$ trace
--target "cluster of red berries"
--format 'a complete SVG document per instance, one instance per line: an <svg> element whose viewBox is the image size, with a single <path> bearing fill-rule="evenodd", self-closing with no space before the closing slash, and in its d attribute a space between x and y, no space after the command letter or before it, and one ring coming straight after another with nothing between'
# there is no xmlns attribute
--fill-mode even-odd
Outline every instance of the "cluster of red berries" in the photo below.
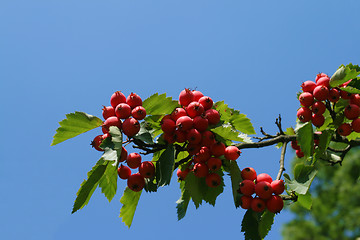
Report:
<svg viewBox="0 0 360 240"><path fill-rule="evenodd" d="M291 146L295 151L297 157L300 158L304 157L304 153L301 149L300 145L298 145L298 141L297 140L293 140L292 142L291 140ZM314 150L317 146L318 148L319 143L319 139L314 139ZM321 134L321 132L317 132L319 133L314 133L316 134L315 137L317 134Z"/></svg>
<svg viewBox="0 0 360 240"><path fill-rule="evenodd" d="M180 92L178 103L183 107L178 107L170 114L165 116L161 121L161 128L164 132L163 137L165 141L171 144L175 142L187 144L187 151L192 158L186 169L182 170L179 168L176 173L180 180L184 180L189 172L193 171L195 176L200 178L205 177L207 185L211 187L215 187L221 184L221 177L215 172L222 167L222 162L219 157L223 156L229 160L236 160L240 155L241 151L235 146L227 146L223 143L215 140L215 134L208 128L217 125L220 121L220 113L215 109L213 109L213 100L209 97L203 95L200 91L185 89Z"/></svg>
<svg viewBox="0 0 360 240"><path fill-rule="evenodd" d="M308 81L303 82L301 86L303 91L299 96L299 100L302 107L297 112L298 119L302 122L307 122L311 121L315 127L320 127L324 124L325 120L323 115L326 110L326 102L335 104L340 98L348 101L349 103L344 110L344 116L352 122L346 122L340 125L337 130L338 133L343 136L348 136L353 131L360 132L360 94L352 94L338 88L330 88L330 80L329 76L323 73L319 73L315 78L315 82ZM345 88L349 84L351 80L339 86Z"/></svg>
<svg viewBox="0 0 360 240"><path fill-rule="evenodd" d="M240 206L244 209L251 209L256 212L261 212L266 209L273 213L279 213L282 209L284 205L283 200L279 195L283 192L285 188L283 180L272 180L271 176L265 173L262 173L257 175L255 170L250 167L242 169L241 174L243 181L239 185L238 193L243 194L240 199ZM251 196L256 193L255 197Z"/></svg>
<svg viewBox="0 0 360 240"><path fill-rule="evenodd" d="M102 125L102 130L103 134L95 137L91 144L97 151L104 151L100 146L103 140L111 136L109 132L110 126L115 126L119 128L122 133L129 137L135 136L140 131L140 125L139 121L145 118L146 114L146 110L142 105L142 100L140 96L135 93L131 93L127 98L121 91L117 91L111 95L110 102L111 106L104 106L102 113L104 120L105 120ZM152 162L146 161L142 162L141 155L137 153L130 153L129 156L126 149L123 146L119 162L124 162L126 159L127 166L121 164L118 170L118 174L121 179L127 179L127 184L130 189L134 191L141 191L145 185L145 178L152 178L155 173L155 168ZM137 173L132 174L131 169L138 169Z"/></svg>

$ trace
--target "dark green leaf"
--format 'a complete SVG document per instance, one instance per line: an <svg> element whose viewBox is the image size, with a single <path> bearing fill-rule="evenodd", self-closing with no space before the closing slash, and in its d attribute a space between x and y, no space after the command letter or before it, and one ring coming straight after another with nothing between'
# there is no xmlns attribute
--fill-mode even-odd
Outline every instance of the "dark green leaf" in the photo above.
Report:
<svg viewBox="0 0 360 240"><path fill-rule="evenodd" d="M233 197L235 206L237 208L239 207L239 203L241 195L236 191L239 189L239 185L242 180L243 180L241 176L241 171L236 161L228 161L229 171L231 180Z"/></svg>
<svg viewBox="0 0 360 240"><path fill-rule="evenodd" d="M312 204L312 198L310 193L308 192L305 194L298 194L297 202L303 207L308 210L311 210Z"/></svg>
<svg viewBox="0 0 360 240"><path fill-rule="evenodd" d="M100 180L102 178L105 171L107 167L106 163L102 160L100 159L92 169L92 170L88 172L87 176L88 176L87 180L84 180L81 185L79 190L78 190L76 199L75 200L72 212L73 213L82 208L88 203L93 193L97 187Z"/></svg>
<svg viewBox="0 0 360 240"><path fill-rule="evenodd" d="M162 186L169 185L174 168L175 158L175 150L173 145L168 145L168 146L165 151L162 152L160 156L158 161L156 161L156 177L158 185L158 186Z"/></svg>
<svg viewBox="0 0 360 240"><path fill-rule="evenodd" d="M151 128L147 127L147 125L150 125L146 122L144 121L139 125L141 126L140 130L134 137L134 138L150 144L152 144L154 143L153 139L152 134L155 130Z"/></svg>
<svg viewBox="0 0 360 240"><path fill-rule="evenodd" d="M248 210L247 210L243 218L243 220L241 226L241 232L244 232L245 240L261 240L261 238L258 229L259 231L259 215L250 209Z"/></svg>
<svg viewBox="0 0 360 240"><path fill-rule="evenodd" d="M181 195L180 199L176 201L177 205L177 210L178 220L180 220L185 217L187 209L190 199L190 195L186 189L185 188L185 181L181 181L180 183Z"/></svg>
<svg viewBox="0 0 360 240"><path fill-rule="evenodd" d="M117 170L117 166L112 164L112 162L107 161L106 164L106 169L102 177L99 182L99 188L100 186L102 192L108 200L110 203L116 193L117 187L117 181L118 177Z"/></svg>
<svg viewBox="0 0 360 240"><path fill-rule="evenodd" d="M204 194L204 190L203 188L204 184L200 181L204 179L202 179L195 176L192 171L190 171L184 181L185 183L185 188L188 193L193 201L195 205L196 208L198 208L202 203L203 198Z"/></svg>
<svg viewBox="0 0 360 240"><path fill-rule="evenodd" d="M142 191L137 192L133 191L127 187L126 188L120 200L120 201L123 205L120 211L120 217L122 218L122 222L124 222L126 226L130 227L132 223L136 208L138 204Z"/></svg>
<svg viewBox="0 0 360 240"><path fill-rule="evenodd" d="M345 65L340 66L338 70L333 74L330 80L330 86L333 87L337 87L342 84L348 81L348 80L356 78L360 73L358 67L354 66L351 64L352 65L344 66Z"/></svg>
<svg viewBox="0 0 360 240"><path fill-rule="evenodd" d="M314 146L313 135L313 130L311 122L302 123L302 122L297 121L297 125L295 131L297 134L297 141L305 155L305 157L308 157L313 155Z"/></svg>
<svg viewBox="0 0 360 240"><path fill-rule="evenodd" d="M160 95L158 93L154 94L148 98L143 102L143 107L146 109L147 115L161 115L170 114L175 108L179 106L178 102L171 99L173 98L169 97L166 97L165 93Z"/></svg>
<svg viewBox="0 0 360 240"><path fill-rule="evenodd" d="M288 174L284 174L284 178L286 183L287 183L288 189L289 191L292 190L300 194L306 194L313 180L317 173L317 170L312 166L308 166L302 163L300 163L295 166L294 171L294 178L295 179L291 180Z"/></svg>
<svg viewBox="0 0 360 240"><path fill-rule="evenodd" d="M261 216L259 224L259 234L262 240L263 239L267 236L268 233L271 229L272 224L274 223L274 219L275 215L274 213L270 212L267 210L265 210Z"/></svg>
<svg viewBox="0 0 360 240"><path fill-rule="evenodd" d="M65 119L60 122L59 121L60 126L56 131L56 133L53 138L51 145L52 146L74 137L82 133L86 132L102 125L103 121L100 119L94 116L87 114L83 112L76 112L74 113L66 114L66 119Z"/></svg>
<svg viewBox="0 0 360 240"><path fill-rule="evenodd" d="M155 179L151 179L145 178L145 186L144 188L146 192L157 192L157 185L155 181Z"/></svg>

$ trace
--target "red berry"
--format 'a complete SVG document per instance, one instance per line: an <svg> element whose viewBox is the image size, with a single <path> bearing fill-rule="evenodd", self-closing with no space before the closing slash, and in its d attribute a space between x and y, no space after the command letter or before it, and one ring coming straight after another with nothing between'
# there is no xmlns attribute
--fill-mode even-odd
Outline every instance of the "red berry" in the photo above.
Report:
<svg viewBox="0 0 360 240"><path fill-rule="evenodd" d="M205 112L203 111L205 111L203 106L198 102L192 102L186 107L186 111L189 117L194 118L197 116L199 116Z"/></svg>
<svg viewBox="0 0 360 240"><path fill-rule="evenodd" d="M222 180L219 174L215 173L211 173L206 176L205 181L207 185L208 186L213 188L219 186L221 184Z"/></svg>
<svg viewBox="0 0 360 240"><path fill-rule="evenodd" d="M340 94L341 98L346 99L351 99L352 95L352 94L343 90L340 90Z"/></svg>
<svg viewBox="0 0 360 240"><path fill-rule="evenodd" d="M115 111L116 116L121 119L125 119L130 117L131 115L131 108L128 104L124 103L120 103L120 104L116 106Z"/></svg>
<svg viewBox="0 0 360 240"><path fill-rule="evenodd" d="M256 212L260 212L264 211L266 207L265 202L265 201L257 197L256 197L252 199L251 204L251 209Z"/></svg>
<svg viewBox="0 0 360 240"><path fill-rule="evenodd" d="M359 117L360 113L360 107L354 104L350 104L346 107L345 108L344 113L345 117L351 120L353 120Z"/></svg>
<svg viewBox="0 0 360 240"><path fill-rule="evenodd" d="M187 139L187 137L186 132L179 130L181 129L176 129L174 133L174 138L175 142L182 143L184 143Z"/></svg>
<svg viewBox="0 0 360 240"><path fill-rule="evenodd" d="M108 131L109 131L110 126L115 126L119 128L121 131L122 127L122 123L120 119L114 116L112 117L110 117L106 119L102 126Z"/></svg>
<svg viewBox="0 0 360 240"><path fill-rule="evenodd" d="M113 116L115 116L115 111L113 107L111 106L103 106L102 113L103 117L105 120L110 117Z"/></svg>
<svg viewBox="0 0 360 240"><path fill-rule="evenodd" d="M312 94L308 92L302 92L304 93L300 94L299 99L301 105L305 107L309 107L313 104L314 100L314 98Z"/></svg>
<svg viewBox="0 0 360 240"><path fill-rule="evenodd" d="M318 100L319 101L323 101L327 99L329 95L329 89L325 86L321 85L316 87L315 88L313 92L313 94L314 98Z"/></svg>
<svg viewBox="0 0 360 240"><path fill-rule="evenodd" d="M203 106L205 110L211 109L213 105L213 101L210 97L206 96L203 97L199 99L199 103Z"/></svg>
<svg viewBox="0 0 360 240"><path fill-rule="evenodd" d="M205 117L201 116L196 116L193 120L193 127L199 131L200 132L205 132L208 127L208 121Z"/></svg>
<svg viewBox="0 0 360 240"><path fill-rule="evenodd" d="M122 148L120 156L119 162L122 162L126 160L128 155L128 153L126 149L122 146Z"/></svg>
<svg viewBox="0 0 360 240"><path fill-rule="evenodd" d="M311 107L312 112L315 114L322 114L324 113L326 109L326 105L322 102L320 101L316 101L318 102L313 103Z"/></svg>
<svg viewBox="0 0 360 240"><path fill-rule="evenodd" d="M280 196L276 195L272 195L266 202L266 207L270 212L274 213L278 213L282 210L284 205L283 200Z"/></svg>
<svg viewBox="0 0 360 240"><path fill-rule="evenodd" d="M253 181L249 180L244 180L239 184L240 192L245 195L250 196L253 194L254 194L255 190L255 183Z"/></svg>
<svg viewBox="0 0 360 240"><path fill-rule="evenodd" d="M350 124L346 123L344 123L340 125L337 130L338 134L340 134L342 136L346 136L350 135L351 131L352 133L352 128Z"/></svg>
<svg viewBox="0 0 360 240"><path fill-rule="evenodd" d="M175 142L175 138L173 133L169 134L170 133L164 133L162 136L165 141L169 144L173 144Z"/></svg>
<svg viewBox="0 0 360 240"><path fill-rule="evenodd" d="M240 156L241 152L236 146L229 146L225 148L225 152L224 155L227 160L235 160Z"/></svg>
<svg viewBox="0 0 360 240"><path fill-rule="evenodd" d="M267 199L271 197L272 193L271 183L270 183L266 181L260 181L262 182L257 182L255 186L255 191L256 195L257 195L262 199Z"/></svg>
<svg viewBox="0 0 360 240"><path fill-rule="evenodd" d="M300 148L300 146L299 146L297 141L296 140L292 140L294 141L291 141L291 147L295 150L301 149Z"/></svg>
<svg viewBox="0 0 360 240"><path fill-rule="evenodd" d="M101 142L102 144L103 139L103 135L99 135L97 136L93 139L93 140L90 145L94 148L99 151L105 151L101 148L100 147Z"/></svg>
<svg viewBox="0 0 360 240"><path fill-rule="evenodd" d="M144 177L145 178L152 178L155 174L155 168L154 164L150 161L146 161L142 162L139 168L139 171L140 175Z"/></svg>
<svg viewBox="0 0 360 240"><path fill-rule="evenodd" d="M317 127L321 127L324 124L325 120L324 116L321 114L313 114L312 117L312 124Z"/></svg>
<svg viewBox="0 0 360 240"><path fill-rule="evenodd" d="M241 171L241 175L242 179L247 180L255 181L254 180L256 179L257 175L256 171L254 169L250 167L247 167L245 168Z"/></svg>
<svg viewBox="0 0 360 240"><path fill-rule="evenodd" d="M209 148L205 146L202 146L199 150L195 155L194 158L194 162L196 163L201 162L203 163L208 161L211 156L211 153Z"/></svg>
<svg viewBox="0 0 360 240"><path fill-rule="evenodd" d="M131 169L128 167L121 164L119 168L117 169L118 175L121 179L128 179L131 174Z"/></svg>
<svg viewBox="0 0 360 240"><path fill-rule="evenodd" d="M360 133L360 118L357 118L353 120L351 124L352 128L352 130L358 133Z"/></svg>
<svg viewBox="0 0 360 240"><path fill-rule="evenodd" d="M171 134L173 134L176 128L176 122L171 119L165 119L164 121L164 118L161 122L161 129L162 129L164 133Z"/></svg>
<svg viewBox="0 0 360 240"><path fill-rule="evenodd" d="M262 173L258 175L257 175L256 179L256 183L262 182L263 181L267 181L265 182L271 183L273 181L271 177L271 176L266 173Z"/></svg>
<svg viewBox="0 0 360 240"><path fill-rule="evenodd" d="M138 106L142 106L142 100L140 96L135 93L131 93L126 99L126 103L133 109Z"/></svg>
<svg viewBox="0 0 360 240"><path fill-rule="evenodd" d="M115 94L114 92L110 99L111 106L115 109L117 105L121 103L125 103L126 102L126 98L124 94L120 91L116 91Z"/></svg>
<svg viewBox="0 0 360 240"><path fill-rule="evenodd" d="M131 114L135 119L140 120L144 119L146 116L146 112L145 108L141 106L138 106L134 108L131 112Z"/></svg>
<svg viewBox="0 0 360 240"><path fill-rule="evenodd" d="M315 87L316 87L316 83L311 81L306 81L301 84L301 85L303 92L307 92L312 93Z"/></svg>
<svg viewBox="0 0 360 240"><path fill-rule="evenodd" d="M196 163L194 166L193 171L195 176L201 178L199 177L204 177L208 175L209 170L207 165L204 163Z"/></svg>
<svg viewBox="0 0 360 240"><path fill-rule="evenodd" d="M220 115L218 111L214 109L209 109L205 111L205 116L208 120L208 123L211 125L215 125L219 123L220 121Z"/></svg>
<svg viewBox="0 0 360 240"><path fill-rule="evenodd" d="M298 158L300 158L304 157L304 154L301 149L297 149L299 150L296 150L296 154Z"/></svg>
<svg viewBox="0 0 360 240"><path fill-rule="evenodd" d="M176 126L182 131L186 131L192 128L193 126L193 120L188 116L183 116L179 118L176 121Z"/></svg>
<svg viewBox="0 0 360 240"><path fill-rule="evenodd" d="M211 146L210 149L211 152L215 157L219 157L225 154L225 152L226 146L221 142L217 142Z"/></svg>
<svg viewBox="0 0 360 240"><path fill-rule="evenodd" d="M316 81L316 85L319 86L324 86L328 88L330 87L329 81L330 83L330 78L327 76L323 76L325 77L321 77Z"/></svg>
<svg viewBox="0 0 360 240"><path fill-rule="evenodd" d="M249 209L251 207L251 203L253 199L251 196L248 196L244 195L240 198L240 202L239 204L241 208L245 209Z"/></svg>
<svg viewBox="0 0 360 240"><path fill-rule="evenodd" d="M328 77L328 75L324 73L321 73L317 74L315 79L316 83L317 83L320 78L324 77Z"/></svg>
<svg viewBox="0 0 360 240"><path fill-rule="evenodd" d="M139 167L140 167L142 158L141 159L141 155L137 153L130 153L127 157L127 164L130 168L135 169Z"/></svg>
<svg viewBox="0 0 360 240"><path fill-rule="evenodd" d="M183 116L187 116L187 113L185 109L183 108L176 108L171 114L171 118L175 121L179 118Z"/></svg>
<svg viewBox="0 0 360 240"><path fill-rule="evenodd" d="M189 155L194 155L198 153L200 151L201 147L199 144L188 144L188 146L186 148L187 152L188 150Z"/></svg>
<svg viewBox="0 0 360 240"><path fill-rule="evenodd" d="M192 91L193 95L193 101L199 101L200 98L204 96L202 92L195 90Z"/></svg>
<svg viewBox="0 0 360 240"><path fill-rule="evenodd" d="M201 145L205 146L210 148L216 141L215 142L215 137L213 133L210 131L206 131L202 133L202 138Z"/></svg>
<svg viewBox="0 0 360 240"><path fill-rule="evenodd" d="M185 180L185 179L188 174L190 170L191 169L187 168L184 170L182 171L179 167L177 171L177 176L180 181Z"/></svg>
<svg viewBox="0 0 360 240"><path fill-rule="evenodd" d="M212 157L208 159L207 162L208 168L212 171L216 171L220 169L222 165L222 163L221 159L213 157Z"/></svg>
<svg viewBox="0 0 360 240"><path fill-rule="evenodd" d="M194 129L190 129L187 133L186 137L189 142L189 143L194 144L199 144L201 142L202 138L201 133L197 130L193 128Z"/></svg>
<svg viewBox="0 0 360 240"><path fill-rule="evenodd" d="M340 91L338 90L339 89L333 88L329 90L329 98L328 96L329 101L336 103L339 100L340 96Z"/></svg>
<svg viewBox="0 0 360 240"><path fill-rule="evenodd" d="M135 119L130 117L130 118L125 119L123 123L123 132L126 136L131 137L135 135L139 132L140 128L140 126L139 122Z"/></svg>
<svg viewBox="0 0 360 240"><path fill-rule="evenodd" d="M284 181L282 180L275 180L271 182L271 187L273 191L273 193L277 195L281 194L285 190Z"/></svg>
<svg viewBox="0 0 360 240"><path fill-rule="evenodd" d="M350 104L354 104L360 107L360 95L358 94L353 94L350 99Z"/></svg>
<svg viewBox="0 0 360 240"><path fill-rule="evenodd" d="M128 187L133 191L137 192L141 191L144 187L145 185L145 181L144 177L143 177L138 173L136 173L129 176L127 182Z"/></svg>
<svg viewBox="0 0 360 240"><path fill-rule="evenodd" d="M306 122L310 121L312 116L312 112L309 108L305 107L301 107L297 112L297 116L300 121L302 122Z"/></svg>
<svg viewBox="0 0 360 240"><path fill-rule="evenodd" d="M179 97L179 104L183 106L187 106L193 101L194 97L194 95L192 91L188 89L185 89L181 91Z"/></svg>

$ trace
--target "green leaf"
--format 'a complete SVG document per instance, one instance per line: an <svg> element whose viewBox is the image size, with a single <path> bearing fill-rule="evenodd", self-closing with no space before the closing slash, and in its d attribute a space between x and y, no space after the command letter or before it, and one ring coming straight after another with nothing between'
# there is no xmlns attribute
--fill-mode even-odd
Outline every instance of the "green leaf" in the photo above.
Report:
<svg viewBox="0 0 360 240"><path fill-rule="evenodd" d="M297 121L297 125L295 129L295 131L297 134L297 139L299 146L300 144L301 149L304 153L305 157L308 157L313 155L314 146L313 131L312 125L311 122L301 123L303 122Z"/></svg>
<svg viewBox="0 0 360 240"><path fill-rule="evenodd" d="M145 178L145 186L144 188L146 192L157 192L157 185L155 181L155 179L153 179Z"/></svg>
<svg viewBox="0 0 360 240"><path fill-rule="evenodd" d="M102 178L105 171L107 167L106 163L102 160L100 159L92 169L92 170L88 172L87 176L88 176L87 180L84 180L81 185L79 190L78 190L76 199L75 200L72 212L73 213L82 208L88 203L93 193L97 187L100 180Z"/></svg>
<svg viewBox="0 0 360 240"><path fill-rule="evenodd" d="M265 210L261 216L259 224L259 234L262 240L263 239L267 236L268 233L271 229L273 222L274 224L274 220L275 214L271 212L270 212L267 210Z"/></svg>
<svg viewBox="0 0 360 240"><path fill-rule="evenodd" d="M348 81L348 80L356 78L360 73L359 68L358 66L355 66L351 64L352 65L343 66L345 65L340 66L337 71L333 74L330 80L330 86L333 87L337 87L342 84Z"/></svg>
<svg viewBox="0 0 360 240"><path fill-rule="evenodd" d="M181 181L180 183L181 195L180 199L176 201L177 205L177 212L178 220L180 220L185 217L187 209L190 199L190 195L186 189L185 188L185 181Z"/></svg>
<svg viewBox="0 0 360 240"><path fill-rule="evenodd" d="M66 114L66 119L65 119L60 122L59 121L60 126L56 131L56 133L53 138L51 145L52 146L74 137L82 133L86 132L102 125L103 121L100 119L96 117L83 112L76 112L74 113Z"/></svg>
<svg viewBox="0 0 360 240"><path fill-rule="evenodd" d="M150 124L144 121L140 123L140 130L134 137L134 138L150 144L152 144L154 143L152 134L155 130L147 126L150 125Z"/></svg>
<svg viewBox="0 0 360 240"><path fill-rule="evenodd" d="M175 160L175 149L173 145L168 145L168 146L165 151L162 152L160 156L158 161L156 161L156 177L158 185L158 186L162 186L169 185L174 168Z"/></svg>
<svg viewBox="0 0 360 240"><path fill-rule="evenodd" d="M257 213L250 209L248 210L247 210L243 218L241 226L241 232L244 232L245 240L261 240L261 238L258 229L259 231L259 217Z"/></svg>
<svg viewBox="0 0 360 240"><path fill-rule="evenodd" d="M224 142L228 145L232 145L232 142L230 141L229 140L241 142L243 141L243 139L239 137L239 132L234 131L230 126L223 126L225 125L221 126L211 129L211 131L217 135L217 140L220 136L220 141Z"/></svg>
<svg viewBox="0 0 360 240"><path fill-rule="evenodd" d="M110 163L108 160L106 163L106 169L102 177L99 182L99 188L100 186L102 192L108 200L110 203L111 201L115 195L117 190L117 181L118 177L117 170L117 166L115 165L110 164Z"/></svg>
<svg viewBox="0 0 360 240"><path fill-rule="evenodd" d="M124 205L121 207L120 214L119 218L120 217L122 218L122 222L124 222L126 226L130 227L132 223L136 208L138 204L142 191L137 192L133 191L127 187L126 187L124 191L123 195L120 200L120 202Z"/></svg>
<svg viewBox="0 0 360 240"><path fill-rule="evenodd" d="M116 166L118 165L118 160L119 160L121 156L122 147L122 143L123 137L122 139L122 134L119 128L114 126L110 126L109 131L109 132L112 137L111 138L111 140L114 145L114 147L113 147L116 152L117 157Z"/></svg>
<svg viewBox="0 0 360 240"><path fill-rule="evenodd" d="M220 170L216 172L221 178L221 182L219 186L215 187L211 187L207 186L206 181L205 183L205 178L202 178L201 184L203 185L202 187L204 191L204 200L208 203L214 206L215 206L216 200L218 196L222 193L224 189L223 172Z"/></svg>
<svg viewBox="0 0 360 240"><path fill-rule="evenodd" d="M287 183L288 189L289 191L293 190L299 194L306 194L313 180L317 173L317 170L312 166L308 166L302 163L300 163L295 166L294 171L294 178L295 179L291 180L288 174L284 174L284 178L286 183Z"/></svg>
<svg viewBox="0 0 360 240"><path fill-rule="evenodd" d="M312 204L312 198L310 193L308 192L305 194L298 194L297 202L303 207L308 210L311 210Z"/></svg>
<svg viewBox="0 0 360 240"><path fill-rule="evenodd" d="M240 207L239 203L241 195L236 191L239 189L239 185L241 181L242 183L241 171L236 161L226 161L229 163L225 165L228 165L229 167L229 171L231 180L233 197L234 203L236 208ZM225 161L224 162L225 164Z"/></svg>
<svg viewBox="0 0 360 240"><path fill-rule="evenodd" d="M171 99L173 98L169 97L166 97L165 93L160 95L156 93L145 100L144 99L143 106L146 109L147 115L161 115L170 114L175 108L180 106L177 101Z"/></svg>
<svg viewBox="0 0 360 240"><path fill-rule="evenodd" d="M201 183L201 179L195 176L193 172L191 171L190 171L184 181L185 183L185 188L190 196L194 203L196 208L198 208L202 203L203 198L204 194L203 184Z"/></svg>

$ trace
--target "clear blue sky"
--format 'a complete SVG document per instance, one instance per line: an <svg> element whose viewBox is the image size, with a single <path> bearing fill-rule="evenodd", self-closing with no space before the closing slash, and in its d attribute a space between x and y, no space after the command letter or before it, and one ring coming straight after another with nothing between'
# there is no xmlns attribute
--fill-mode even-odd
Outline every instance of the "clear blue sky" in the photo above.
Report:
<svg viewBox="0 0 360 240"><path fill-rule="evenodd" d="M170 186L161 189L155 194L143 194L130 231L118 217L121 206L119 200L126 182L119 182L119 191L110 204L100 191L96 191L86 207L71 216L71 209L78 189L86 174L100 157L99 153L90 148L89 142L101 130L95 130L51 148L51 141L59 122L70 112L83 111L100 117L102 105L108 105L111 94L118 89L127 94L134 92L145 98L156 92L167 94L176 98L183 88L197 88L217 101L222 100L250 117L258 133L261 125L269 133L276 133L274 122L278 114L282 114L284 127L294 126L299 103L296 98L301 82L314 78L318 72L333 73L340 64L360 64L360 51L358 45L360 35L358 14L360 7L359 1L226 1L201 0L185 1L121 1L68 1L26 1L0 1L0 100L1 104L0 175L0 239L57 239L182 239L241 239L240 226L244 210L234 209L230 188L226 187L215 208L204 204L197 211L191 203L186 217L178 223L175 208L180 192L175 178ZM241 168L252 166L259 172L267 172L276 177L280 151L272 147L259 150L244 150L238 162ZM292 217L285 211L275 217L275 224L267 239L280 239L281 225ZM286 167L294 154L290 150L287 154ZM225 182L229 186L229 177Z"/></svg>

